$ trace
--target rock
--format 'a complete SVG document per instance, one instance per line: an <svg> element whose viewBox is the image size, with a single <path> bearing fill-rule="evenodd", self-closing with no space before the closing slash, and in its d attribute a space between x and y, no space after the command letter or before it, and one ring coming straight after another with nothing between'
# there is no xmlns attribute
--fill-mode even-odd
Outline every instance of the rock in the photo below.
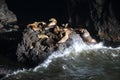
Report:
<svg viewBox="0 0 120 80"><path fill-rule="evenodd" d="M17 20L16 16L13 12L9 10L6 3L5 4L5 0L0 0L0 21L4 23L10 23L17 22Z"/></svg>
<svg viewBox="0 0 120 80"><path fill-rule="evenodd" d="M103 40L116 42L120 42L120 27L119 20L117 20L116 14L115 16L116 11L114 10L113 9L116 4L113 3L116 1L109 0L111 1L104 0L100 0L102 1L95 0L96 3L92 2L91 5L92 3L91 9L92 13L91 14L91 20L93 21L93 25L94 25L96 31L98 31L98 35L102 41Z"/></svg>
<svg viewBox="0 0 120 80"><path fill-rule="evenodd" d="M14 72L5 66L0 66L0 79L6 75L11 73Z"/></svg>
<svg viewBox="0 0 120 80"><path fill-rule="evenodd" d="M16 51L18 61L26 64L29 65L37 64L41 62L47 58L54 50L55 52L55 47L54 47L56 43L55 40L57 37L55 37L55 36L52 32L46 31L44 35L39 31L34 31L34 30L30 28L26 28L28 29L25 29L23 33L23 37L21 43L18 45L17 52ZM45 36L43 39L43 35L44 37L46 34L47 38Z"/></svg>
<svg viewBox="0 0 120 80"><path fill-rule="evenodd" d="M9 10L5 1L6 0L0 0L0 33L6 32L15 31L19 28L17 25L15 25L17 21L17 17L16 16L13 12Z"/></svg>
<svg viewBox="0 0 120 80"><path fill-rule="evenodd" d="M0 29L2 29L4 27L2 23L0 23Z"/></svg>
<svg viewBox="0 0 120 80"><path fill-rule="evenodd" d="M109 41L116 42L120 42L120 20L119 15L120 17L120 12L118 10L120 9L119 4L119 2L114 0L115 1L111 0L90 0L92 1L86 0L80 0L72 1L74 0L70 0L66 3L68 3L68 7L70 16L69 19L69 23L74 26L79 27L81 25L86 26L83 28L85 28L97 39L98 37L101 42L101 40L104 41Z"/></svg>
<svg viewBox="0 0 120 80"><path fill-rule="evenodd" d="M22 40L18 45L16 53L18 61L18 62L28 65L33 66L38 64L42 62L50 55L54 52L60 50L58 51L63 51L65 49L69 47L73 44L73 36L76 36L76 33L80 38L80 34L77 34L76 31L67 26L66 25L61 27L57 25L57 22L54 26L52 25L46 24L46 27L44 24L44 28L42 28L43 26L39 24L36 25L36 28L42 27L40 28L43 30L34 30L33 28L35 25L31 25L31 27L26 27L24 31L23 32L23 36ZM90 39L92 38L89 33L90 38ZM86 32L90 33L88 31ZM55 29L58 28L60 29ZM48 29L45 29L46 28Z"/></svg>
<svg viewBox="0 0 120 80"><path fill-rule="evenodd" d="M19 64L17 64L16 53L15 55L16 51L17 45L20 40L22 39L20 39L21 37L21 33L23 32L19 31L19 27L16 22L17 22L17 20L16 16L13 12L9 10L5 1L6 0L0 0L0 62L1 60L0 64L1 62L0 67L0 78L6 75L7 74L11 73L12 72L14 71L9 68L13 67L11 68L15 69L15 67L19 68Z"/></svg>

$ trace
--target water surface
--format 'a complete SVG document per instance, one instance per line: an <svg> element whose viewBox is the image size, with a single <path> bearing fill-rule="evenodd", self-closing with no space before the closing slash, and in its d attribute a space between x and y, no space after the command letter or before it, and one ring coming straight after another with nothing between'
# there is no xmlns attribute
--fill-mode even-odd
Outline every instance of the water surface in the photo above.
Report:
<svg viewBox="0 0 120 80"><path fill-rule="evenodd" d="M18 70L11 74L6 75L2 80L119 80L120 78L120 47L115 48L107 47L103 46L102 43L99 43L95 45L87 45L80 39L75 39L74 43L68 48L64 49L66 50L59 51L59 50L50 55L45 61L34 68L30 69L28 69Z"/></svg>

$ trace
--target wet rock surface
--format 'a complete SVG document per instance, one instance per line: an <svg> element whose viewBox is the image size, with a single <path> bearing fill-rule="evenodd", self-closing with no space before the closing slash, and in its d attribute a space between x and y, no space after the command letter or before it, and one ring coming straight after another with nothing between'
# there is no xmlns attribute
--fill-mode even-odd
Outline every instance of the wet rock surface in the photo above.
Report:
<svg viewBox="0 0 120 80"><path fill-rule="evenodd" d="M95 44L96 42L97 41L93 42L92 39L93 39L90 35L90 34L87 30L82 28L72 29L72 28L67 25L69 24L63 24L60 26L57 25L57 20L53 18L49 19L50 23L46 23L42 21L43 22L35 22L31 24L28 24L26 28L23 32L23 36L22 40L18 45L18 47L16 53L18 61L19 62L23 63L27 65L36 65L42 62L50 55L54 52L58 50L61 51L62 51L66 48L70 47L73 43L73 38L72 40L73 36L72 38L73 35L76 36L82 37L84 41L85 41L85 43L89 45L90 44ZM83 37L81 36L85 36Z"/></svg>
<svg viewBox="0 0 120 80"><path fill-rule="evenodd" d="M9 10L5 1L6 0L0 0L0 33L8 32L13 31L15 31L20 27L16 25L17 19L16 15L11 11Z"/></svg>
<svg viewBox="0 0 120 80"><path fill-rule="evenodd" d="M23 35L23 36L22 40L20 44L18 44L17 53L16 51L18 61L29 65L33 64L37 64L44 61L47 57L55 51L58 50L59 46L62 46L62 48L66 48L66 46L69 46L64 43L69 39L69 37L71 32L73 31L71 29L67 27L65 28L65 26L59 27L56 22L52 21L48 24L44 24L46 25L40 24L35 24L35 26L33 22L33 24L28 24L28 27L24 30ZM65 32L64 28L65 29L67 30ZM37 23L39 23L38 21ZM69 32L70 30L70 33Z"/></svg>

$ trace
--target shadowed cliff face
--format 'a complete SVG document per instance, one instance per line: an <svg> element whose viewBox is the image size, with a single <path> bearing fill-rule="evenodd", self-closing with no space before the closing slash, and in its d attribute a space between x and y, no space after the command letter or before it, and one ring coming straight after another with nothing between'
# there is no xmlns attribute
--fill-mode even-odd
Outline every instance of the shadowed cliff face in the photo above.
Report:
<svg viewBox="0 0 120 80"><path fill-rule="evenodd" d="M65 0L67 1L61 0L50 0L52 1L46 0L41 1L37 0L30 0L32 1L26 0L21 0L17 1L15 0L9 1L11 0L6 0L8 4L9 9L13 11L17 16L18 20L19 23L24 24L30 23L36 21L44 20L48 20L49 18L54 17L60 22L63 23L68 22L74 27L79 27L81 26L87 28L90 33L95 37L99 37L101 41L102 40L105 40L117 42L120 42L120 25L119 27L120 19L119 11L120 7L119 4L120 2L117 0Z"/></svg>
<svg viewBox="0 0 120 80"><path fill-rule="evenodd" d="M69 22L73 25L75 25L79 27L79 25L82 25L86 27L93 35L94 36L98 37L102 40L112 41L116 42L120 42L120 18L119 11L118 11L120 8L119 4L120 2L116 0L117 1L109 0L88 0L82 1L84 0L79 0L73 1L75 0L70 0L68 5L69 5L69 16L70 14L69 18Z"/></svg>
<svg viewBox="0 0 120 80"><path fill-rule="evenodd" d="M90 17L93 22L93 26L94 25L96 30L98 31L98 35L100 36L100 39L111 41L116 41L120 42L120 26L119 22L120 22L119 20L120 16L116 14L119 13L118 10L119 8L120 10L120 7L115 6L120 4L115 3L117 2L116 1L108 0L101 0L99 3L97 0L95 1L92 3L91 4L91 15Z"/></svg>

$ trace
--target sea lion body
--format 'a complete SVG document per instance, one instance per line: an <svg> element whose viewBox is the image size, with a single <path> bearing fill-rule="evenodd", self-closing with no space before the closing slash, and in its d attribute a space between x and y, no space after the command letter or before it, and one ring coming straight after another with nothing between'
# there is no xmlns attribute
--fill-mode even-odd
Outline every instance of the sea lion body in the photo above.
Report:
<svg viewBox="0 0 120 80"><path fill-rule="evenodd" d="M71 30L67 28L64 28L65 34L65 35L62 39L58 41L59 44L62 43L66 42L68 40L71 33Z"/></svg>
<svg viewBox="0 0 120 80"><path fill-rule="evenodd" d="M84 41L88 44L96 44L98 42L96 40L92 38L90 34L87 30L88 29L85 29L81 28L80 31L82 33L82 37Z"/></svg>
<svg viewBox="0 0 120 80"><path fill-rule="evenodd" d="M42 22L35 22L31 24L29 24L27 25L28 29L30 27L35 31L41 31L43 30L39 27L37 26Z"/></svg>
<svg viewBox="0 0 120 80"><path fill-rule="evenodd" d="M44 34L40 34L39 33L38 38L42 39L46 38L50 38L46 35Z"/></svg>

